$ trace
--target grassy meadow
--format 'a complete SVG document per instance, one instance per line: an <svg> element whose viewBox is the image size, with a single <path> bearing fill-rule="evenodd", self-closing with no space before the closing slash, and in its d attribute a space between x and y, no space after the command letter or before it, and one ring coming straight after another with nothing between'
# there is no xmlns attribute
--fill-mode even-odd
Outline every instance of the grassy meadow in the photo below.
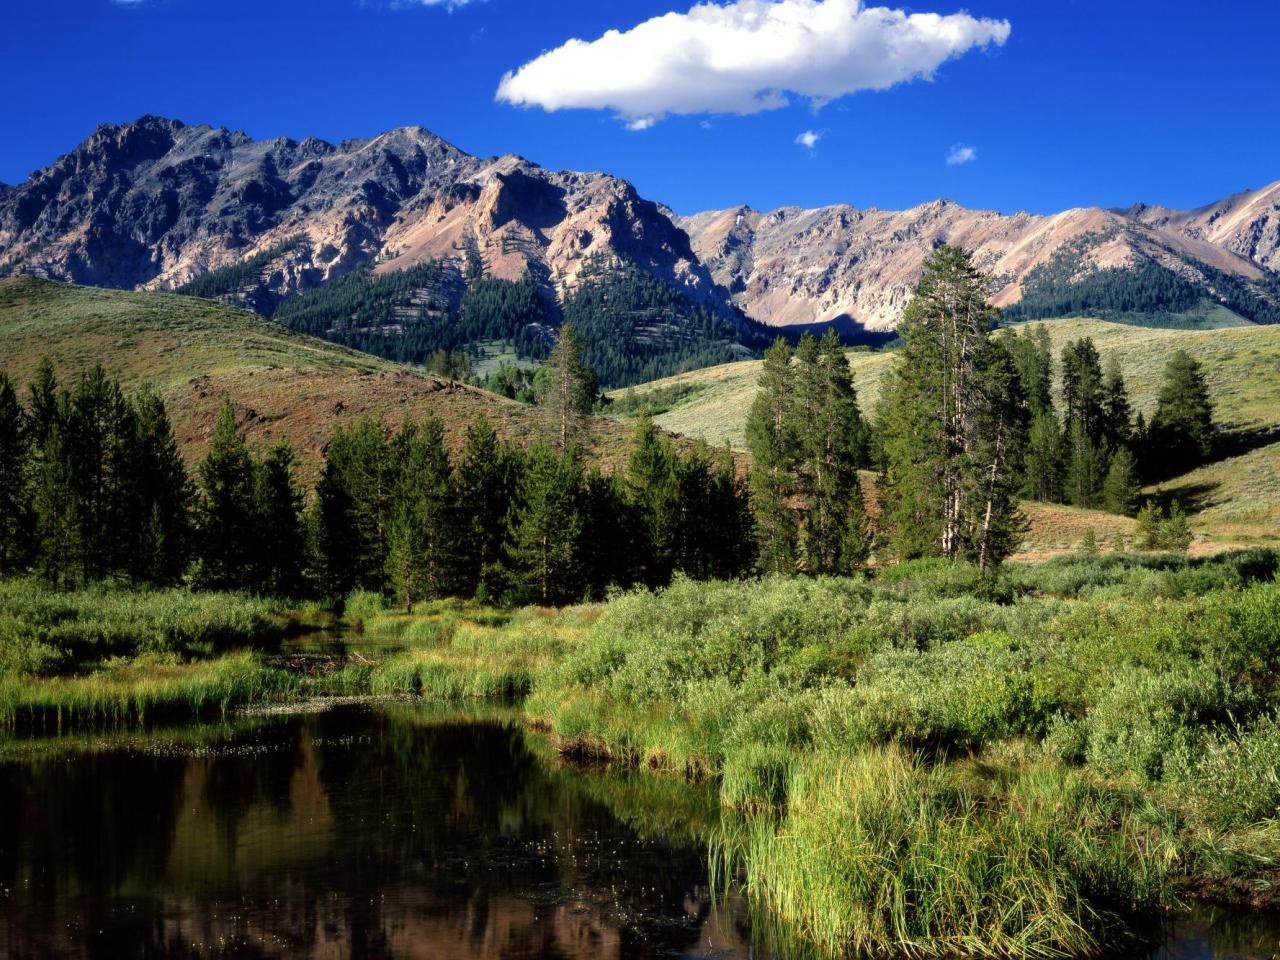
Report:
<svg viewBox="0 0 1280 960"><path fill-rule="evenodd" d="M706 834L720 883L744 886L771 937L826 956L1099 956L1138 942L1162 914L1196 900L1274 907L1280 884L1280 555L1254 549L1198 559L1169 555L1079 554L1036 564L1010 563L995 581L967 567L929 561L900 564L868 578L705 583L680 580L665 590L629 592L595 606L501 610L458 600L419 605L411 615L370 593L350 596L328 635L346 638L341 652L296 657L279 641L300 624L324 624L324 611L293 612L249 598L169 592L50 595L27 580L0 588L0 720L12 736L225 715L236 706L295 702L318 696L375 696L418 702L515 702L517 712L560 756L650 770L666 783L690 779L713 785L723 812Z"/></svg>

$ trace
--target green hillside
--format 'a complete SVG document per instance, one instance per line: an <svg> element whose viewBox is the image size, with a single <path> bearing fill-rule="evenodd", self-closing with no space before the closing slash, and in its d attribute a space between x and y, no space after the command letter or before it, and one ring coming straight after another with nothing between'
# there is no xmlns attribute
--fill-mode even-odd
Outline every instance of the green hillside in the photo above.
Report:
<svg viewBox="0 0 1280 960"><path fill-rule="evenodd" d="M1280 364L1280 326L1250 326L1211 330L1159 329L1088 319L1046 321L1056 353L1070 340L1091 336L1104 359L1114 354L1121 363L1136 411L1151 416L1167 358L1178 349L1185 349L1203 364L1220 425L1238 442L1239 455L1161 485L1160 492L1182 498L1194 512L1196 529L1212 544L1280 539ZM646 404L658 412L657 424L670 431L744 448L744 422L754 394L760 362L743 361L663 379L611 394L624 414ZM1033 525L1026 546L1033 553L1051 553L1076 546L1086 529L1093 528L1100 541L1114 533L1132 529L1128 520L1094 512L1038 504L1028 510ZM882 376L892 363L891 353L852 351L849 355L862 409L873 410Z"/></svg>
<svg viewBox="0 0 1280 960"><path fill-rule="evenodd" d="M41 358L47 355L64 378L100 362L127 385L151 384L164 396L185 454L194 458L204 454L223 395L233 398L242 428L251 443L287 438L300 452L304 477L313 477L334 425L368 413L387 416L391 421L434 414L442 420L451 439L459 440L467 423L483 412L501 433L521 440L538 429L536 409L454 381L418 374L404 366L291 331L256 314L204 300L170 294L125 292L74 286L32 278L0 279L0 368L21 385L29 380ZM596 432L596 455L608 462L624 450L629 427L602 419Z"/></svg>

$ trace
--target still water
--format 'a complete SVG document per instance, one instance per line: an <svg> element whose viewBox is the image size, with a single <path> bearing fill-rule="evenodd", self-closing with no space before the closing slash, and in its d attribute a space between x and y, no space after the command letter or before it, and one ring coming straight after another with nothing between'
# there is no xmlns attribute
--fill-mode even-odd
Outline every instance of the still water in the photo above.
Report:
<svg viewBox="0 0 1280 960"><path fill-rule="evenodd" d="M393 704L348 705L295 715L248 717L229 725L200 726L119 737L94 736L32 742L0 751L0 952L10 958L647 958L702 957L767 960L773 952L753 943L741 902L711 904L704 840L719 816L714 794L676 780L639 773L581 769L559 763L539 736L526 733L501 709L466 715ZM1179 924L1158 956L1167 960L1269 959L1280 947L1280 924L1204 916Z"/></svg>

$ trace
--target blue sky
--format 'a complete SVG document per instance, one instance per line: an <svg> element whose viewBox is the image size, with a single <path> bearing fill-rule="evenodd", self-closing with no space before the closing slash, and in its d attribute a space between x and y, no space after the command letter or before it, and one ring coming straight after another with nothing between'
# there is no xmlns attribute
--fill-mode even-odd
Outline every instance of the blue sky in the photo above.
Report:
<svg viewBox="0 0 1280 960"><path fill-rule="evenodd" d="M396 125L421 124L475 155L516 152L549 167L613 172L683 213L746 202L760 209L841 202L898 209L942 196L975 207L1046 212L1082 205L1122 206L1138 200L1186 208L1280 179L1280 78L1274 42L1280 35L1280 5L1269 0L1222 0L1215 4L1164 0L918 0L908 13L967 14L982 26L927 78L829 98L825 93L892 81L894 65L856 62L819 49L797 74L791 53L770 64L771 48L730 51L734 78L722 91L715 65L676 71L661 64L636 89L614 90L616 79L590 65L614 62L614 48L591 47L584 62L563 53L522 78L509 103L495 99L502 77L576 37L593 42L608 30L629 31L656 16L687 13L693 0L476 0L454 6L410 0L7 0L0 21L0 180L14 184L81 141L96 124L153 113L243 130L255 137L315 135L331 140L370 135ZM727 112L774 80L814 88L788 97L789 106L739 115ZM640 32L621 41L642 74L655 34ZM759 16L782 0L738 0L732 10ZM841 3L847 11L853 0L784 0L802 10ZM550 111L536 103L612 104ZM688 18L663 21L680 38Z"/></svg>

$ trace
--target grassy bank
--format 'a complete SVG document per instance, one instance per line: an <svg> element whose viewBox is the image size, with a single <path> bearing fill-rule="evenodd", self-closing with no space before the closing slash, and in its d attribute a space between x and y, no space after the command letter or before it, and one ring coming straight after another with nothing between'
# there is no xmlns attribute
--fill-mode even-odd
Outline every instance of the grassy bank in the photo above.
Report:
<svg viewBox="0 0 1280 960"><path fill-rule="evenodd" d="M585 640L537 683L525 706L532 720L552 730L564 751L715 778L727 813L718 853L789 936L830 955L1098 955L1139 934L1145 920L1190 897L1273 903L1280 874L1280 743L1276 670L1280 663L1280 597L1274 553L1250 552L1197 563L1173 557L1084 557L1010 569L999 584L984 583L970 570L927 563L895 567L874 581L767 581L762 584L676 584L660 594L633 594L613 601Z"/></svg>

